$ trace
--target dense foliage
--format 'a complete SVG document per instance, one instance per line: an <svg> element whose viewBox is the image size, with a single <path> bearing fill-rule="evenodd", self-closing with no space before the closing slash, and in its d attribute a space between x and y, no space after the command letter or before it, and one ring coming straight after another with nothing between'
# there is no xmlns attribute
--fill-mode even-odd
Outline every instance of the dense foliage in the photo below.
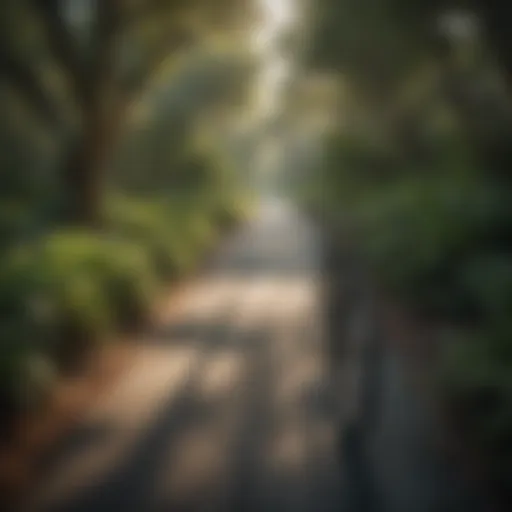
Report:
<svg viewBox="0 0 512 512"><path fill-rule="evenodd" d="M380 285L424 319L453 326L443 339L440 363L442 394L462 417L471 441L487 455L495 480L510 490L512 461L512 286L512 221L510 167L512 163L511 145L510 38L504 35L503 20L509 8L502 2L451 2L402 2L398 0L323 0L314 12L317 21L309 63L317 69L336 70L347 94L338 111L339 123L326 142L327 157L304 198L312 207L319 208L334 222L350 221L364 259Z"/></svg>

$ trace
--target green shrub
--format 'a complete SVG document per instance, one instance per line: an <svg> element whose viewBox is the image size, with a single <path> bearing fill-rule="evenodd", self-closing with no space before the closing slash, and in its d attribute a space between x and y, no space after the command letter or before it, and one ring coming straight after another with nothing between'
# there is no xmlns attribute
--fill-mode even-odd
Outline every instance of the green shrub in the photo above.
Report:
<svg viewBox="0 0 512 512"><path fill-rule="evenodd" d="M239 215L238 204L215 197L189 193L153 200L110 197L107 206L107 224L103 233L75 229L51 232L11 248L0 258L0 405L5 409L15 409L42 400L51 380L48 365L61 369L81 359L85 352L96 346L121 327L130 327L147 319L158 284L158 278L177 276L192 269L216 238L220 224L233 222ZM41 396L36 395L40 387Z"/></svg>
<svg viewBox="0 0 512 512"><path fill-rule="evenodd" d="M191 213L184 227L188 236L188 241L191 245L197 256L212 245L215 239L217 232L216 228L211 217L204 214L198 213L194 215Z"/></svg>
<svg viewBox="0 0 512 512"><path fill-rule="evenodd" d="M469 301L466 285L460 275L460 267L488 242L490 232L496 225L496 219L503 219L502 202L495 188L470 180L415 179L402 182L392 187L376 192L359 205L356 215L362 228L362 239L365 255L380 277L389 288L424 308L455 316L470 314L476 301Z"/></svg>
<svg viewBox="0 0 512 512"><path fill-rule="evenodd" d="M147 250L159 275L165 278L177 276L187 272L196 266L199 258L216 240L220 219L215 217L214 205L202 196L182 193L159 200L137 200L125 197L112 198L109 202L108 209L109 228L114 234L139 245Z"/></svg>
<svg viewBox="0 0 512 512"><path fill-rule="evenodd" d="M157 288L156 276L147 251L136 245L125 242L115 241L105 242L105 257L99 264L98 270L101 281L114 315L116 326L132 326L143 322L147 319Z"/></svg>
<svg viewBox="0 0 512 512"><path fill-rule="evenodd" d="M66 359L101 341L128 319L142 318L147 313L155 285L151 267L143 249L123 241L116 241L90 233L66 231L48 235L38 241L16 249L11 252L4 263L0 279L0 299L4 317L19 318L19 327L15 332L22 332L28 319L33 331L45 334L46 349Z"/></svg>
<svg viewBox="0 0 512 512"><path fill-rule="evenodd" d="M64 361L74 352L78 353L92 343L97 343L108 331L110 324L108 305L100 283L94 273L94 265L98 255L98 246L84 235L80 234L61 233L48 236L41 240L13 250L9 256L3 269L3 276L0 294L7 300L11 300L13 305L20 313L20 319L30 318L32 324L41 328L41 332L48 333L45 349ZM45 310L45 315L40 314L41 309Z"/></svg>
<svg viewBox="0 0 512 512"><path fill-rule="evenodd" d="M6 414L36 406L43 401L51 389L55 368L65 369L81 360L85 352L95 347L120 327L146 318L155 292L155 278L147 253L136 245L85 232L63 231L46 235L41 239L13 248L0 262L0 408Z"/></svg>
<svg viewBox="0 0 512 512"><path fill-rule="evenodd" d="M180 274L189 262L191 249L190 244L185 236L186 230L185 220L186 216L177 209L172 210L166 205L161 202L136 200L118 197L110 200L108 210L108 221L110 229L113 233L147 250L156 271L161 277L172 277Z"/></svg>
<svg viewBox="0 0 512 512"><path fill-rule="evenodd" d="M98 271L98 269L106 256L102 240L88 233L72 232L59 232L47 236L39 241L34 251L34 259L28 272L34 273L34 279L42 283L44 299L50 304L54 314L54 325L57 333L56 348L58 353L66 358L76 350L79 353L91 344L95 344L102 340L113 328L112 312Z"/></svg>

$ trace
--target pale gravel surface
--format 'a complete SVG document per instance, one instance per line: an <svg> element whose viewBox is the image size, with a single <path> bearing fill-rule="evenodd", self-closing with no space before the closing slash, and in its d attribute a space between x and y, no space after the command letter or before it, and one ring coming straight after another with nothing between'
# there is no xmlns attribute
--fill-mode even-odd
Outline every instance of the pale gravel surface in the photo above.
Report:
<svg viewBox="0 0 512 512"><path fill-rule="evenodd" d="M321 318L321 258L319 233L295 212L284 205L267 206L220 251L208 272L189 290L173 320L160 325L143 340L146 345L133 369L88 413L82 425L53 459L39 487L29 501L28 510L71 511L267 511L304 511L327 512L340 510L342 495L336 445L338 427L333 385L329 376Z"/></svg>

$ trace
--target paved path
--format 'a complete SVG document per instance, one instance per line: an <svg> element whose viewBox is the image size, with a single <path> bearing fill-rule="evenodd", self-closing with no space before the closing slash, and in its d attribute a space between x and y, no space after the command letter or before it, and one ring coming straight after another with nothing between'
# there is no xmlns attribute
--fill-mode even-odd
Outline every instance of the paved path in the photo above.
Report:
<svg viewBox="0 0 512 512"><path fill-rule="evenodd" d="M171 312L142 342L140 355L131 371L90 410L79 428L47 459L43 481L27 501L26 512L402 512L489 511L459 479L458 470L442 459L432 441L433 430L425 408L412 391L403 362L374 321L370 298L364 291L363 277L345 261L336 277L321 273L324 262L320 232L284 203L266 204L257 217L224 245L210 267L171 307ZM327 338L336 339L339 350L330 351ZM334 296L323 294L337 278Z"/></svg>
<svg viewBox="0 0 512 512"><path fill-rule="evenodd" d="M81 426L49 461L43 482L28 504L27 511L106 512L116 511L239 512L252 511L339 512L343 495L336 447L338 430L334 388L329 376L321 317L321 246L318 232L284 203L264 207L259 215L225 246L205 276L189 289L172 317L149 334L137 363L118 385L92 409Z"/></svg>

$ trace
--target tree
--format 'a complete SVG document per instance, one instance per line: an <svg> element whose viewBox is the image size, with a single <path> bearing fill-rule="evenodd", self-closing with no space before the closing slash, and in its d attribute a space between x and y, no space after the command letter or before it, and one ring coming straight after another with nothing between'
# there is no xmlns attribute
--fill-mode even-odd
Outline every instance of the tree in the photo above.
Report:
<svg viewBox="0 0 512 512"><path fill-rule="evenodd" d="M188 172L184 164L190 157L190 147L195 145L196 139L211 139L215 135L215 145L219 145L228 135L220 123L227 118L228 122L235 116L239 117L239 105L246 105L250 98L252 80L256 65L251 55L237 51L221 52L212 52L210 47L209 52L202 49L191 53L183 64L163 74L143 102L144 117L140 118L134 117L121 144L116 149L114 161L111 170L112 183L132 191L167 190L191 178L184 175Z"/></svg>
<svg viewBox="0 0 512 512"><path fill-rule="evenodd" d="M46 128L62 138L61 172L69 207L66 211L70 221L91 225L99 220L104 171L112 150L127 118L130 106L165 59L212 29L228 28L239 22L244 13L241 7L244 3L233 0L208 1L203 0L4 0L1 7L0 60L4 80L22 97Z"/></svg>

